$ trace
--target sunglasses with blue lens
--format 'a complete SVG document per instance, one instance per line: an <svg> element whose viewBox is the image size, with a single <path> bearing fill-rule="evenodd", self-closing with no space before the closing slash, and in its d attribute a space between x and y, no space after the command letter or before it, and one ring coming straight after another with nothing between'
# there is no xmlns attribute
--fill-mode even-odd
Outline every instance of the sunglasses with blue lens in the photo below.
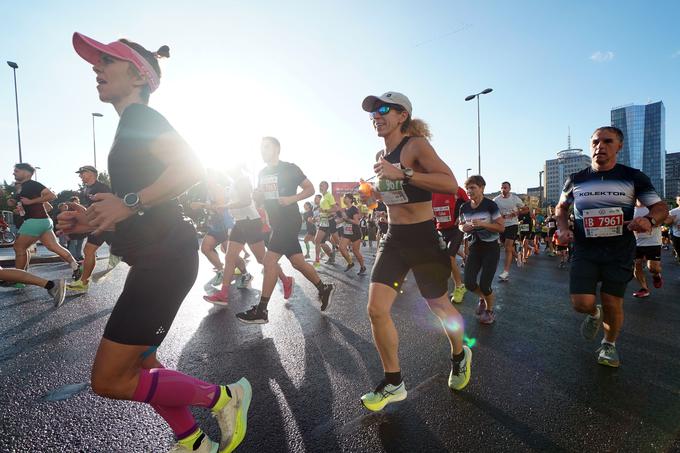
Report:
<svg viewBox="0 0 680 453"><path fill-rule="evenodd" d="M375 118L376 114L380 114L382 116L386 115L392 110L394 110L400 112L404 109L400 106L395 105L391 104L381 104L375 111L371 112L370 113L371 118Z"/></svg>

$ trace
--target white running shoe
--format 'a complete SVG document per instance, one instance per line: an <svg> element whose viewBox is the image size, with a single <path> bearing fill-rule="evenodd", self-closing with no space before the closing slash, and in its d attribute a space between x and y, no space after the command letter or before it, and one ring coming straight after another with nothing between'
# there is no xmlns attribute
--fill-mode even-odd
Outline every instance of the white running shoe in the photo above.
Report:
<svg viewBox="0 0 680 453"><path fill-rule="evenodd" d="M222 435L220 443L220 453L227 452L231 452L241 443L245 436L247 429L247 416L250 403L252 396L252 389L248 380L244 377L235 383L228 385L229 390L231 394L231 398L227 404L221 409L213 414L217 421L221 431Z"/></svg>
<svg viewBox="0 0 680 453"><path fill-rule="evenodd" d="M206 434L200 445L197 449L190 449L184 446L177 442L173 447L168 453L219 453L219 444L213 442Z"/></svg>
<svg viewBox="0 0 680 453"><path fill-rule="evenodd" d="M508 281L509 279L509 273L510 272L504 271L500 274L499 274L498 278L503 281Z"/></svg>

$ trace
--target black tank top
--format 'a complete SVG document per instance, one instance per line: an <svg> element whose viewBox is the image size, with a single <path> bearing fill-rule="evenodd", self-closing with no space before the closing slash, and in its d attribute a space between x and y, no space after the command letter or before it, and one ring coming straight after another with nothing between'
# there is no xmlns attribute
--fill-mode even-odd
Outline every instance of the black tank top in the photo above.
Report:
<svg viewBox="0 0 680 453"><path fill-rule="evenodd" d="M396 186L397 191L402 190L408 200L393 202L399 199L399 196L395 197L390 200L386 197L383 198L386 205L404 204L408 204L420 202L431 201L432 199L432 194L431 192L409 184L403 184L402 181L394 181L390 182L398 184L389 184L387 185ZM407 135L392 152L387 155L383 154L383 158L392 164L396 164L397 168L403 169L400 162L401 151L410 138ZM379 182L379 187L383 192L383 183Z"/></svg>

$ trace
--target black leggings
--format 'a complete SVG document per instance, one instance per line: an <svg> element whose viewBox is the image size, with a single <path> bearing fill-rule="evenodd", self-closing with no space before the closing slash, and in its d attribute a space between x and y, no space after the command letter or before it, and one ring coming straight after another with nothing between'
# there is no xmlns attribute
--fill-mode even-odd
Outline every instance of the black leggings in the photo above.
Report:
<svg viewBox="0 0 680 453"><path fill-rule="evenodd" d="M469 246L469 253L465 264L464 273L464 279L465 287L470 291L475 291L478 287L484 295L489 295L492 293L491 284L493 280L499 260L500 254L500 249L497 241L488 242L477 240ZM481 276L477 284L477 277L481 269Z"/></svg>
<svg viewBox="0 0 680 453"><path fill-rule="evenodd" d="M672 244L675 251L679 258L680 258L680 237L673 235L671 235Z"/></svg>

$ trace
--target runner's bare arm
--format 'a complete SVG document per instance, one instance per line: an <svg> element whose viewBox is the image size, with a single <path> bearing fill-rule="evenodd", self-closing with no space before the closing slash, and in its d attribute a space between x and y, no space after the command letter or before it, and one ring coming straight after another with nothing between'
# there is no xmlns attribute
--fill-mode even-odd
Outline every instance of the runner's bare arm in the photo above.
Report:
<svg viewBox="0 0 680 453"><path fill-rule="evenodd" d="M648 215L655 219L656 223L659 224L663 222L667 218L669 213L667 205L664 201L660 201L648 207L649 211ZM650 232L653 226L647 217L637 217L628 222L628 229L640 232Z"/></svg>
<svg viewBox="0 0 680 453"><path fill-rule="evenodd" d="M314 187L312 183L307 178L301 182L299 186L303 189L302 192L298 193L293 196L297 199L294 201L301 201L314 195Z"/></svg>
<svg viewBox="0 0 680 453"><path fill-rule="evenodd" d="M571 204L568 200L563 194L555 208L555 216L558 222L558 229L561 231L569 230L568 229L569 208Z"/></svg>
<svg viewBox="0 0 680 453"><path fill-rule="evenodd" d="M455 194L458 188L457 180L449 167L437 154L432 146L425 138L419 137L413 137L409 145L415 147L415 154L417 163L426 171L422 172L415 171L413 177L410 179L409 184L423 189L438 193Z"/></svg>
<svg viewBox="0 0 680 453"><path fill-rule="evenodd" d="M21 197L22 204L27 206L35 204L48 202L56 199L56 195L49 189L46 188L41 191L40 197L30 199L24 198L26 197Z"/></svg>

